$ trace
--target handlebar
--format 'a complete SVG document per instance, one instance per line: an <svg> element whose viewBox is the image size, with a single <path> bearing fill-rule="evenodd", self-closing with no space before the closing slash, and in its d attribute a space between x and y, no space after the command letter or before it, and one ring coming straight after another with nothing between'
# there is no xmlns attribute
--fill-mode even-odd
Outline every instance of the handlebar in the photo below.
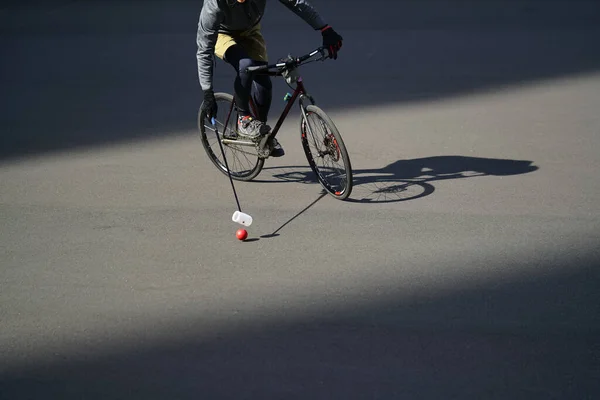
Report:
<svg viewBox="0 0 600 400"><path fill-rule="evenodd" d="M311 52L299 57L290 57L277 63L268 65L253 66L246 68L246 72L253 72L266 71L277 68L280 72L295 68L299 66L309 59L320 53L322 57L314 61L323 60L328 57L325 52L326 52L326 47L319 47Z"/></svg>

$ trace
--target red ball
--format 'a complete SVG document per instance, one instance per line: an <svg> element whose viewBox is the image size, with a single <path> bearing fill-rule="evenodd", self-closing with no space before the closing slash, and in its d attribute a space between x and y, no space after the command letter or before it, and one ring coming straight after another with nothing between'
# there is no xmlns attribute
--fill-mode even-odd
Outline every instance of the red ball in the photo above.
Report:
<svg viewBox="0 0 600 400"><path fill-rule="evenodd" d="M248 232L244 229L238 229L236 233L236 237L240 240L242 240L242 241L246 239L248 235Z"/></svg>

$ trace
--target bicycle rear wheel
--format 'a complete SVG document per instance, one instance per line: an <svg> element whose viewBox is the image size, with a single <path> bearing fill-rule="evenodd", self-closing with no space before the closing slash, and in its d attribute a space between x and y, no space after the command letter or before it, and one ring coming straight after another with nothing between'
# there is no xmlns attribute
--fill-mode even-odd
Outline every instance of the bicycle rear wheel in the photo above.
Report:
<svg viewBox="0 0 600 400"><path fill-rule="evenodd" d="M314 105L308 105L305 110L307 117L301 116L300 129L303 148L309 164L323 188L332 196L337 199L344 200L350 195L353 185L353 180L351 164L345 145L337 128L333 122L322 109Z"/></svg>
<svg viewBox="0 0 600 400"><path fill-rule="evenodd" d="M218 142L224 138L234 140L238 138L237 133L237 121L238 117L237 108L233 102L233 96L226 93L215 93L215 97L218 107L218 111L215 117L218 133L218 139L211 121L210 122L207 118L204 112L200 110L198 114L198 126L203 146L210 159L214 164L223 174L227 175L227 170L223 156L227 157L227 163L232 179L243 181L249 181L256 177L261 171L264 165L264 159L259 157L255 146L242 145L234 142L222 143L223 149L223 154Z"/></svg>

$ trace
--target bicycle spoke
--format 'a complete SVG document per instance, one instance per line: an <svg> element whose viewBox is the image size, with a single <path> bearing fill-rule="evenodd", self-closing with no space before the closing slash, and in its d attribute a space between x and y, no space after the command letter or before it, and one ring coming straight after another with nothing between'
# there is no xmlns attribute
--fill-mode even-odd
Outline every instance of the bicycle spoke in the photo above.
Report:
<svg viewBox="0 0 600 400"><path fill-rule="evenodd" d="M334 135L329 130L326 122L315 113L307 113L304 132L306 141L314 163L318 173L323 181L330 187L333 192L343 192L348 186L348 181L344 161L340 157L340 151Z"/></svg>
<svg viewBox="0 0 600 400"><path fill-rule="evenodd" d="M237 113L235 107L230 114L233 96L226 94L219 94L216 96L219 105L215 120L216 130L214 125L204 117L200 115L199 124L204 148L209 157L222 173L227 174L227 166L233 179L244 180L250 180L260 173L264 164L264 160L260 159L254 147L247 144L236 144L237 134ZM227 139L229 143L223 143L223 139Z"/></svg>

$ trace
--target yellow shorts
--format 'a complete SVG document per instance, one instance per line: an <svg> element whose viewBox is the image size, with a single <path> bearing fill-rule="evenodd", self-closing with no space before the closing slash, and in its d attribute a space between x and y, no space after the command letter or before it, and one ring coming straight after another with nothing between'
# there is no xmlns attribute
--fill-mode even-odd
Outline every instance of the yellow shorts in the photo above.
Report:
<svg viewBox="0 0 600 400"><path fill-rule="evenodd" d="M215 55L222 59L224 58L224 55L228 48L236 44L241 45L246 51L251 58L257 61L262 61L267 62L268 60L266 46L264 38L261 32L261 27L259 23L249 30L234 34L219 33L215 47Z"/></svg>

